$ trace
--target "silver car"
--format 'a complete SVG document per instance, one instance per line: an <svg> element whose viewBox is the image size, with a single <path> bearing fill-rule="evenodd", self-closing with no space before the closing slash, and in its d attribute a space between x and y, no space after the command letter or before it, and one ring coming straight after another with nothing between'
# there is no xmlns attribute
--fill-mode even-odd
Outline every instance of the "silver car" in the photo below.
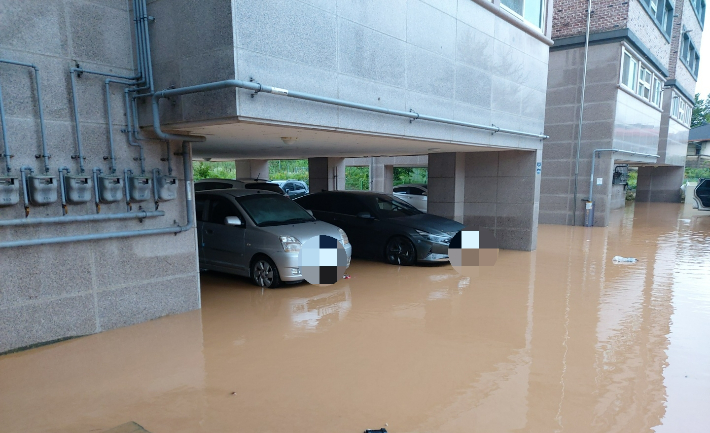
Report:
<svg viewBox="0 0 710 433"><path fill-rule="evenodd" d="M295 282L304 280L298 264L298 258L302 243L315 236L328 235L339 240L345 249L349 267L352 250L349 240L344 231L335 226L315 219L312 214L282 195L262 190L229 189L196 192L196 211L200 268L250 277L254 284L271 288L279 286L283 282Z"/></svg>

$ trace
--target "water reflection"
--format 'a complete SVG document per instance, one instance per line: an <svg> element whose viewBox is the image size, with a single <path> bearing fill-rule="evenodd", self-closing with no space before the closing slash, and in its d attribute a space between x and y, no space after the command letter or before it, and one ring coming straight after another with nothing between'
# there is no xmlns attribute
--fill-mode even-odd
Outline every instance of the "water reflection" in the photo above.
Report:
<svg viewBox="0 0 710 433"><path fill-rule="evenodd" d="M203 275L203 311L179 315L0 358L0 417L3 431L101 431L132 419L153 432L290 431L352 431L383 427L399 432L650 432L699 431L710 423L710 375L708 368L710 332L710 218L678 205L641 204L612 212L609 228L540 227L537 252L501 251L496 266L479 269L475 275L462 276L449 266L401 268L373 262L354 261L349 271L352 278L327 287L304 284L264 291L225 274ZM612 264L612 256L637 257L637 264Z"/></svg>

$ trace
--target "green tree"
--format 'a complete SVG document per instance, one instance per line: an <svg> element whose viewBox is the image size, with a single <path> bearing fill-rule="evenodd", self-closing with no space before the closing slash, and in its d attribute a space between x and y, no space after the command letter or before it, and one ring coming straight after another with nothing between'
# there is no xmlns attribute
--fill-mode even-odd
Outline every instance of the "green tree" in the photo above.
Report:
<svg viewBox="0 0 710 433"><path fill-rule="evenodd" d="M193 172L194 180L198 180L212 178L231 179L235 179L236 175L236 168L234 162L217 162L195 161L193 163Z"/></svg>
<svg viewBox="0 0 710 433"><path fill-rule="evenodd" d="M345 168L345 190L369 190L369 167L365 166L349 166Z"/></svg>
<svg viewBox="0 0 710 433"><path fill-rule="evenodd" d="M426 184L428 177L428 169L425 167L393 167L393 185L395 186L405 184Z"/></svg>
<svg viewBox="0 0 710 433"><path fill-rule="evenodd" d="M706 99L701 99L698 92L695 96L695 104L692 112L691 129L700 126L706 123L710 123L710 93Z"/></svg>

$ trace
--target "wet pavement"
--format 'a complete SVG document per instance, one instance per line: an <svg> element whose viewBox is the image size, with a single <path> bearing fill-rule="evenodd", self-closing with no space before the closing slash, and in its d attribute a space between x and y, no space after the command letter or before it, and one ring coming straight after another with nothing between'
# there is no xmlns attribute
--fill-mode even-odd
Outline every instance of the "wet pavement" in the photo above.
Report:
<svg viewBox="0 0 710 433"><path fill-rule="evenodd" d="M710 419L710 217L674 204L639 204L613 213L611 227L591 229L540 225L538 247L534 253L501 251L496 266L478 269L470 278L462 277L448 265L407 268L355 260L348 272L353 277L331 286L298 285L263 291L240 278L208 272L202 276L202 310L0 357L0 432L95 432L133 421L153 433L198 432L355 432L387 426L388 432L706 432ZM638 258L637 264L612 264L615 255Z"/></svg>

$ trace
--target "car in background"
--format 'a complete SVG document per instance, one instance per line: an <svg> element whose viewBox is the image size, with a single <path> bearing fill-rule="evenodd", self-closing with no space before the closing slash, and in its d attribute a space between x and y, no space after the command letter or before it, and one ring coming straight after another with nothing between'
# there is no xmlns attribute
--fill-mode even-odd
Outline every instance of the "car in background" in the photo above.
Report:
<svg viewBox="0 0 710 433"><path fill-rule="evenodd" d="M346 251L349 267L352 250L348 237L342 229L322 221L317 221L309 212L293 201L283 195L258 189L226 189L220 190L199 191L195 195L199 261L200 269L212 270L249 277L254 284L269 288L277 287L283 282L296 282L304 280L299 265L299 253L303 243L315 236L328 235L338 240Z"/></svg>
<svg viewBox="0 0 710 433"><path fill-rule="evenodd" d="M693 208L700 210L706 211L710 211L710 179L702 179L702 178L698 180L698 183L694 190L694 196L693 198L695 203Z"/></svg>
<svg viewBox="0 0 710 433"><path fill-rule="evenodd" d="M309 190L308 186L305 182L296 180L273 180L272 183L278 184L288 196L293 199L309 194Z"/></svg>
<svg viewBox="0 0 710 433"><path fill-rule="evenodd" d="M398 198L410 204L422 212L427 212L427 184L404 184L393 187L393 195Z"/></svg>
<svg viewBox="0 0 710 433"><path fill-rule="evenodd" d="M316 218L339 227L344 230L352 244L354 253L362 257L376 259L384 259L389 263L399 265L413 265L418 262L433 262L448 261L448 248L451 238L465 226L458 222L438 216L424 213L407 203L389 194L364 191L327 191L304 196L294 201L312 212Z"/></svg>
<svg viewBox="0 0 710 433"><path fill-rule="evenodd" d="M283 195L287 195L280 187L279 185L268 181L257 179L224 179L212 178L195 181L194 186L196 192L208 190L231 189L235 188L238 189L261 190L274 192Z"/></svg>

